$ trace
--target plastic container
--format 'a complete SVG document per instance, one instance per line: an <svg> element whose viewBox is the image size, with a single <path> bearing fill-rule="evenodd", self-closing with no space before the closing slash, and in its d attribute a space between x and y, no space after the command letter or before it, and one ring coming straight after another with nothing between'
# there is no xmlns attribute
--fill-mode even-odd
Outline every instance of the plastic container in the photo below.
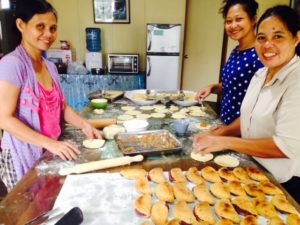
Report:
<svg viewBox="0 0 300 225"><path fill-rule="evenodd" d="M93 52L97 52L101 51L101 32L100 28L86 28L86 46L88 51Z"/></svg>

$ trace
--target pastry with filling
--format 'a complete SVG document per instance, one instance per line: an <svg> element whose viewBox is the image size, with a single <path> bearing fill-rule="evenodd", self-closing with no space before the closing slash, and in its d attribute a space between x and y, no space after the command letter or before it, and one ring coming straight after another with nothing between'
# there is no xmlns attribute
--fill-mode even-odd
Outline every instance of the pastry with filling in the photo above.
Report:
<svg viewBox="0 0 300 225"><path fill-rule="evenodd" d="M237 213L232 205L228 199L220 199L218 203L216 203L215 208L215 210L220 219L227 219L235 223L239 223L240 221L239 217Z"/></svg>
<svg viewBox="0 0 300 225"><path fill-rule="evenodd" d="M296 214L289 214L286 219L286 221L287 225L299 225L300 223L300 217Z"/></svg>
<svg viewBox="0 0 300 225"><path fill-rule="evenodd" d="M175 198L174 199L174 194L172 186L167 182L163 182L158 184L155 189L155 193L157 197L160 201L167 202L174 202Z"/></svg>
<svg viewBox="0 0 300 225"><path fill-rule="evenodd" d="M222 219L215 225L233 225L233 224L230 220Z"/></svg>
<svg viewBox="0 0 300 225"><path fill-rule="evenodd" d="M151 200L151 196L147 194L145 194L141 196L135 201L135 209L138 214L146 217L150 217L151 207L152 205Z"/></svg>
<svg viewBox="0 0 300 225"><path fill-rule="evenodd" d="M298 213L294 206L286 199L285 195L281 194L273 196L271 202L280 212L292 214L296 214Z"/></svg>
<svg viewBox="0 0 300 225"><path fill-rule="evenodd" d="M152 222L156 225L165 225L168 219L169 210L166 204L167 203L161 202L157 202L152 206L151 211L151 218Z"/></svg>
<svg viewBox="0 0 300 225"><path fill-rule="evenodd" d="M214 218L214 216L210 206L208 202L202 202L198 204L197 204L194 209L194 213L195 213L197 219L200 220L198 219L208 222L210 224L215 224L216 222Z"/></svg>
<svg viewBox="0 0 300 225"><path fill-rule="evenodd" d="M201 221L196 221L191 224L193 225L210 225L208 222L200 220Z"/></svg>
<svg viewBox="0 0 300 225"><path fill-rule="evenodd" d="M166 181L165 177L163 173L163 169L159 167L158 167L151 169L149 172L148 176L150 180L156 183L159 183L166 182Z"/></svg>
<svg viewBox="0 0 300 225"><path fill-rule="evenodd" d="M269 180L266 175L262 172L261 171L261 170L255 167L248 167L247 170L247 172L250 178L257 181Z"/></svg>
<svg viewBox="0 0 300 225"><path fill-rule="evenodd" d="M285 225L281 219L279 218L274 218L270 220L268 224L269 225Z"/></svg>
<svg viewBox="0 0 300 225"><path fill-rule="evenodd" d="M241 182L245 184L251 183L250 177L249 177L247 172L241 167L237 167L233 169L233 173L239 180Z"/></svg>
<svg viewBox="0 0 300 225"><path fill-rule="evenodd" d="M167 223L165 224L168 225L181 225L181 221L179 219L175 218L171 220Z"/></svg>
<svg viewBox="0 0 300 225"><path fill-rule="evenodd" d="M186 202L182 201L179 201L179 202L175 204L173 209L174 217L180 220L185 223L190 224L194 224L192 223L196 221L196 219L193 212L189 207Z"/></svg>
<svg viewBox="0 0 300 225"><path fill-rule="evenodd" d="M186 181L182 171L180 168L174 168L172 169L171 169L169 173L170 181L173 182L184 182Z"/></svg>
<svg viewBox="0 0 300 225"><path fill-rule="evenodd" d="M203 184L200 184L194 187L193 190L194 194L199 201L202 202L207 202L211 205L214 205L214 199L211 195L205 183L201 183Z"/></svg>
<svg viewBox="0 0 300 225"><path fill-rule="evenodd" d="M217 172L214 168L210 166L208 166L204 167L201 171L201 174L204 179L208 181L213 183L217 182L221 182L221 178L219 176Z"/></svg>
<svg viewBox="0 0 300 225"><path fill-rule="evenodd" d="M146 194L150 194L150 195L152 194L149 181L148 181L147 177L139 177L136 181L135 185L136 189L139 193Z"/></svg>
<svg viewBox="0 0 300 225"><path fill-rule="evenodd" d="M195 201L195 197L194 196L188 188L185 182L176 182L173 186L174 194L177 201L184 201L190 203L194 202Z"/></svg>
<svg viewBox="0 0 300 225"><path fill-rule="evenodd" d="M234 194L232 195L241 196L247 196L247 195L244 189L239 181L230 181L228 184L228 186L230 193Z"/></svg>
<svg viewBox="0 0 300 225"><path fill-rule="evenodd" d="M230 199L231 195L230 194L229 188L227 186L220 182L216 182L216 183L211 184L210 189L211 193L216 197L220 199Z"/></svg>
<svg viewBox="0 0 300 225"><path fill-rule="evenodd" d="M146 221L141 224L142 225L152 225Z"/></svg>
<svg viewBox="0 0 300 225"><path fill-rule="evenodd" d="M137 179L141 177L145 177L147 173L144 169L138 168L127 168L122 170L121 169L120 174L127 179Z"/></svg>
<svg viewBox="0 0 300 225"><path fill-rule="evenodd" d="M258 223L256 217L251 215L247 215L249 216L245 216L241 221L240 225L258 225Z"/></svg>
<svg viewBox="0 0 300 225"><path fill-rule="evenodd" d="M254 203L247 197L245 196L239 196L232 200L232 203L237 213L243 216L253 215L257 215L257 211L256 211Z"/></svg>
<svg viewBox="0 0 300 225"><path fill-rule="evenodd" d="M189 168L186 174L187 179L192 183L195 184L200 184L204 182L197 168L196 167L193 167Z"/></svg>
<svg viewBox="0 0 300 225"><path fill-rule="evenodd" d="M218 171L219 176L221 177L222 181L226 182L231 181L235 181L239 180L237 178L230 169L223 167L221 167Z"/></svg>
<svg viewBox="0 0 300 225"><path fill-rule="evenodd" d="M269 219L276 218L280 217L279 216L274 206L265 198L260 196L261 197L257 197L254 199L253 200L255 206L256 212L257 210L258 215L265 217Z"/></svg>
<svg viewBox="0 0 300 225"><path fill-rule="evenodd" d="M265 195L263 191L254 183L249 183L251 184L245 184L244 188L248 195L255 197L259 196L263 196Z"/></svg>
<svg viewBox="0 0 300 225"><path fill-rule="evenodd" d="M239 160L235 157L228 155L220 155L214 158L214 162L219 165L225 167L237 167L239 164Z"/></svg>
<svg viewBox="0 0 300 225"><path fill-rule="evenodd" d="M258 186L264 193L270 195L274 195L283 194L283 192L275 185L269 181L265 180L263 181L261 181Z"/></svg>

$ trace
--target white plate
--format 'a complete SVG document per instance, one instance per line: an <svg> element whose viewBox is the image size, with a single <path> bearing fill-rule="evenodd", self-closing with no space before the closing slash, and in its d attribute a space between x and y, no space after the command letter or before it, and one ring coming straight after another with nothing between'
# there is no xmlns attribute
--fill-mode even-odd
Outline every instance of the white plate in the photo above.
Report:
<svg viewBox="0 0 300 225"><path fill-rule="evenodd" d="M199 103L195 100L193 101L182 101L174 100L173 102L178 105L186 107L196 105ZM190 96L190 94L194 96L194 97L196 96L196 92L192 91L188 91L184 90L184 92L183 90L184 94L189 94Z"/></svg>
<svg viewBox="0 0 300 225"><path fill-rule="evenodd" d="M152 105L158 102L157 100L137 100L133 98L134 94L139 93L143 94L146 93L146 90L142 89L140 90L126 91L124 96L129 99L133 102L138 105Z"/></svg>

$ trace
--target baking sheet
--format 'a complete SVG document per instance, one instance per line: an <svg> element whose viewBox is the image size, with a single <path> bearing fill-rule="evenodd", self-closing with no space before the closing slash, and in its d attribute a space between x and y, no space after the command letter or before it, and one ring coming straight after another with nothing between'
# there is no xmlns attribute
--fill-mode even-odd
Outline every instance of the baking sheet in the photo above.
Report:
<svg viewBox="0 0 300 225"><path fill-rule="evenodd" d="M140 154L147 155L165 153L172 153L180 151L182 149L182 145L180 141L172 134L166 130L149 130L151 131L135 132L125 133L121 133L115 136L115 140L119 146L120 150L122 151L124 155L133 155ZM165 145L172 145L170 147Z"/></svg>

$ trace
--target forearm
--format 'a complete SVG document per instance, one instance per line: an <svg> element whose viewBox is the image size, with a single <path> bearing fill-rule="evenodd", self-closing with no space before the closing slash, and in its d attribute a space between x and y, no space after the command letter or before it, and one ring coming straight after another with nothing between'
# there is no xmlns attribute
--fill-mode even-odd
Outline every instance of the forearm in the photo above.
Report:
<svg viewBox="0 0 300 225"><path fill-rule="evenodd" d="M214 84L212 88L212 93L217 94L221 94L222 92L222 83L217 83L219 84Z"/></svg>
<svg viewBox="0 0 300 225"><path fill-rule="evenodd" d="M27 126L21 121L15 117L11 116L3 118L1 118L1 129L5 130L6 131L16 138L26 143L38 146L42 148L48 149L49 145L51 145L54 140L43 135Z"/></svg>
<svg viewBox="0 0 300 225"><path fill-rule="evenodd" d="M222 137L224 142L225 148L228 149L234 150L238 152L257 157L266 158L287 158L276 145L272 138L258 139L247 139L232 137Z"/></svg>
<svg viewBox="0 0 300 225"><path fill-rule="evenodd" d="M64 113L64 120L68 123L79 129L82 129L89 123L84 119L75 111L68 105L66 103Z"/></svg>
<svg viewBox="0 0 300 225"><path fill-rule="evenodd" d="M234 136L239 137L241 135L240 126L240 118L238 118L230 124L226 126L219 126L214 129L213 129L209 132L213 135L222 136Z"/></svg>

